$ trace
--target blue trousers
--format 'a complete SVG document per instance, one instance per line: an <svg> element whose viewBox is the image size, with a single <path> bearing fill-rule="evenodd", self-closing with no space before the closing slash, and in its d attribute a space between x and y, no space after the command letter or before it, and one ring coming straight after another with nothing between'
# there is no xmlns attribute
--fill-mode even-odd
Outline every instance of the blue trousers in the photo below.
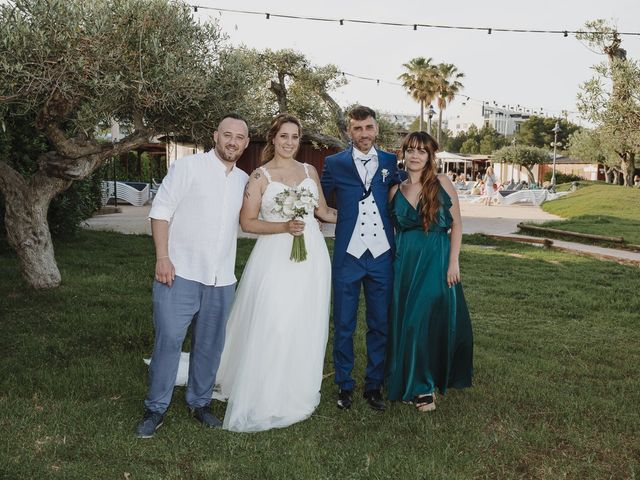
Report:
<svg viewBox="0 0 640 480"><path fill-rule="evenodd" d="M354 365L353 336L355 332L361 284L364 287L367 329L366 337L367 355L367 363L365 375L365 390L380 389L384 379L384 367L390 307L393 284L393 257L390 250L375 259L368 250L359 259L347 254L342 264L333 266L333 287L334 291L333 306L334 338L333 356L335 369L335 383L343 390L353 390L356 384L351 375Z"/></svg>
<svg viewBox="0 0 640 480"><path fill-rule="evenodd" d="M209 405L224 343L226 325L235 293L235 285L219 287L209 286L176 276L171 287L154 281L152 294L155 341L149 372L149 390L144 403L147 410L163 413L167 410L171 400L177 373L183 342L189 326L192 325L192 333L186 402L191 407L195 408Z"/></svg>

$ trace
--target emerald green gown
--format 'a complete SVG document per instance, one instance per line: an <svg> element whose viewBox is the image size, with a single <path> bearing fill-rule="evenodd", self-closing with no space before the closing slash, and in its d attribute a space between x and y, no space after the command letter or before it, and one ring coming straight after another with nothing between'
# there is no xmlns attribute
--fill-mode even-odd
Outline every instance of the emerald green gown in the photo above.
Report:
<svg viewBox="0 0 640 480"><path fill-rule="evenodd" d="M390 209L396 232L396 251L394 265L394 286L386 365L386 386L388 400L410 401L417 395L433 393L438 389L443 395L449 387L464 388L472 385L473 341L471 323L461 284L448 288L446 280L450 248L449 230L453 220L450 211L452 203L448 193L440 186L439 197L440 207L427 235L423 228L419 204L417 209L413 207L398 188L391 202Z"/></svg>

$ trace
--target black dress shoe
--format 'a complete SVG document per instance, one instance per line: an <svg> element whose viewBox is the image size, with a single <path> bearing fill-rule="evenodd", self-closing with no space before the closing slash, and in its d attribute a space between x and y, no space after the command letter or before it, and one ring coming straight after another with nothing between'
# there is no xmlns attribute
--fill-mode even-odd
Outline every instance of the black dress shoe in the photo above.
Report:
<svg viewBox="0 0 640 480"><path fill-rule="evenodd" d="M364 392L363 396L367 401L367 402L372 409L379 411L385 411L386 407L383 400L382 395L380 390L368 390Z"/></svg>
<svg viewBox="0 0 640 480"><path fill-rule="evenodd" d="M350 390L344 390L340 389L339 391L337 404L338 408L343 409L349 409L353 401L352 394L353 392Z"/></svg>

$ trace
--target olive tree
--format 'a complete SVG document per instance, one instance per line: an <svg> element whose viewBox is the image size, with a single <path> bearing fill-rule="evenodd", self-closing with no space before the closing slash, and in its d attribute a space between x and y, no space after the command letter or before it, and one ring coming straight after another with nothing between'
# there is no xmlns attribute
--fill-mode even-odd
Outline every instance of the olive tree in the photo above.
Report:
<svg viewBox="0 0 640 480"><path fill-rule="evenodd" d="M514 146L506 146L493 153L492 161L499 163L510 163L522 166L527 170L528 174L529 183L533 183L535 179L532 168L536 165L550 163L550 152L542 148L519 145Z"/></svg>
<svg viewBox="0 0 640 480"><path fill-rule="evenodd" d="M233 63L251 79L247 86L244 111L255 128L262 133L268 130L272 118L279 113L287 112L297 116L304 123L304 138L323 145L342 148L348 143L347 130L344 111L332 97L331 92L347 82L335 65L313 65L304 54L290 49L274 50L266 49L262 51L241 47L233 50L224 58Z"/></svg>
<svg viewBox="0 0 640 480"><path fill-rule="evenodd" d="M621 45L622 41L616 29L603 20L595 20L586 24L587 31L576 36L607 56L607 62L597 65L593 68L595 72L594 77L582 84L578 97L578 108L585 117L596 125L601 142L606 150L614 152L617 157L617 165L612 166L622 174L626 186L632 187L635 168L635 158L640 149L640 63L627 57L627 52Z"/></svg>
<svg viewBox="0 0 640 480"><path fill-rule="evenodd" d="M0 191L5 201L5 226L9 244L17 252L23 277L34 288L52 288L61 282L47 221L47 211L52 198L69 187L74 180L85 178L109 158L140 146L156 135L166 133L187 134L203 145L210 143L211 134L223 110L232 109L242 87L237 70L220 62L224 46L223 36L217 23L196 23L188 5L166 0L11 0L0 4L0 128L10 128L16 116L28 119L48 146L34 158L0 157ZM111 122L118 122L129 134L115 144L100 135Z"/></svg>
<svg viewBox="0 0 640 480"><path fill-rule="evenodd" d="M594 129L581 129L572 134L568 139L568 152L572 156L586 160L598 165L602 165L605 173L605 182L609 183L620 184L620 175L624 173L620 169L620 159L617 153L612 148L606 138L606 134L599 128Z"/></svg>

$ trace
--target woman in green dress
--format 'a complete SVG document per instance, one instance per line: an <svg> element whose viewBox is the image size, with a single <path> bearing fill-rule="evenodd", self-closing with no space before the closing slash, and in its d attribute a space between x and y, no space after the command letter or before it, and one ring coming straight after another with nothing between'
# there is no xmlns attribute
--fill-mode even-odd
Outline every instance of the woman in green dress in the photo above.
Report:
<svg viewBox="0 0 640 480"><path fill-rule="evenodd" d="M460 280L459 263L458 259L461 245L462 227L458 199L453 185L446 175L438 175L435 154L439 146L427 132L412 132L404 140L402 148L405 165L409 178L390 190L390 209L396 232L396 251L394 265L394 288L386 365L386 379L387 395L390 400L413 402L419 411L435 410L435 389L444 394L449 387L462 388L471 386L472 374L473 341L471 323Z"/></svg>

